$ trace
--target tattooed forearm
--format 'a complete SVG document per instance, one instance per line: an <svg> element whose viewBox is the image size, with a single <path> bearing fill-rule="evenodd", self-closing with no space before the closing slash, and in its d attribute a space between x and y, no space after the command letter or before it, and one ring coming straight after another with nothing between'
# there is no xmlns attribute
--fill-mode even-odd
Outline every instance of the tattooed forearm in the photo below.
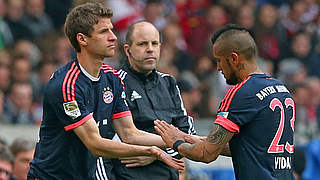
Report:
<svg viewBox="0 0 320 180"><path fill-rule="evenodd" d="M229 138L232 133L227 130L221 126L215 124L213 127L213 129L208 136L207 141L208 141L213 144L219 145L224 144L230 140Z"/></svg>
<svg viewBox="0 0 320 180"><path fill-rule="evenodd" d="M224 149L227 143L229 142L233 135L233 133L227 130L221 126L215 124L212 131L210 133L207 138L207 140L196 144L183 143L181 148L179 148L179 153L184 156L190 159L198 161L206 162L210 162L216 159L219 155L219 154L226 149Z"/></svg>
<svg viewBox="0 0 320 180"><path fill-rule="evenodd" d="M210 156L205 155L208 154L204 149L205 149L205 143L204 142L193 144L186 143L183 143L179 148L179 152L182 156L187 157L187 158L195 161L204 162L211 162L212 160L207 161L208 157Z"/></svg>
<svg viewBox="0 0 320 180"><path fill-rule="evenodd" d="M232 156L231 153L229 146L229 142L228 145L227 143L220 154L222 154L220 155L231 157Z"/></svg>

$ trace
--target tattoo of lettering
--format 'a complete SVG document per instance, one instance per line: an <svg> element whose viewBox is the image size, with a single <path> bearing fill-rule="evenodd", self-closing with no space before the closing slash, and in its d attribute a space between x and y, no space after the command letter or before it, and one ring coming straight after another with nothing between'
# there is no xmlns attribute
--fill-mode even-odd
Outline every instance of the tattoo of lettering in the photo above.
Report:
<svg viewBox="0 0 320 180"><path fill-rule="evenodd" d="M202 157L203 158L207 156L215 156L218 152L219 155L220 150L224 150L223 149L229 140L232 138L233 134L224 128L219 125L214 124L213 129L210 133L207 139L211 144L212 145L216 147L217 148L212 148L212 146L209 146L203 145L202 150L203 148ZM220 149L219 152L218 151L218 149Z"/></svg>
<svg viewBox="0 0 320 180"><path fill-rule="evenodd" d="M210 133L207 138L207 142L199 143L199 146L193 144L193 145L185 143L181 145L186 147L182 148L190 152L189 153L195 155L193 156L189 156L189 158L196 160L202 161L203 160L208 159L208 157L216 157L222 152L223 152L226 145L230 140L234 134L221 126L216 124L214 124L213 129ZM228 150L227 148L226 151Z"/></svg>
<svg viewBox="0 0 320 180"><path fill-rule="evenodd" d="M220 145L221 144L226 144L224 143L228 142L231 132L230 132L224 128L220 126L215 124L213 128L214 128L211 132L208 137L208 141L214 144Z"/></svg>

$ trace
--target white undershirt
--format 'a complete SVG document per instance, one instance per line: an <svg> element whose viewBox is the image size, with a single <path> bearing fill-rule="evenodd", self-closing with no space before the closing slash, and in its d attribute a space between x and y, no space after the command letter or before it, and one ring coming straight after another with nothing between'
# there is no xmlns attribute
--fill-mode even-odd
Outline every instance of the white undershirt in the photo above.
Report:
<svg viewBox="0 0 320 180"><path fill-rule="evenodd" d="M80 64L79 62L79 65L81 70L90 80L95 81L99 81L100 77L100 74L99 77L95 77L89 74Z"/></svg>

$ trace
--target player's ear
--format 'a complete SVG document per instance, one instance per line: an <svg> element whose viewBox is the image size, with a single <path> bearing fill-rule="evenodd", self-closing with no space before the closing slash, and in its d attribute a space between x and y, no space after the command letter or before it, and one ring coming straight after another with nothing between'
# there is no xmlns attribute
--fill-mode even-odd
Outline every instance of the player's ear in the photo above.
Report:
<svg viewBox="0 0 320 180"><path fill-rule="evenodd" d="M76 37L79 44L83 46L87 46L87 36L86 36L82 33L77 33L77 36Z"/></svg>
<svg viewBox="0 0 320 180"><path fill-rule="evenodd" d="M129 56L131 52L130 53L130 48L129 44L124 44L123 48L124 46L124 51L127 56Z"/></svg>
<svg viewBox="0 0 320 180"><path fill-rule="evenodd" d="M238 53L232 52L231 54L231 58L232 62L235 62L233 63L238 62L239 57Z"/></svg>

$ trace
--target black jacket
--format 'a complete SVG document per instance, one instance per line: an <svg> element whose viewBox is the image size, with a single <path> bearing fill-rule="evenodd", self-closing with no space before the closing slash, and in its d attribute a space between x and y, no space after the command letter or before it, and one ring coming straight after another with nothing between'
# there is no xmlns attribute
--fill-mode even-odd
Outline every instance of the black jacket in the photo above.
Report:
<svg viewBox="0 0 320 180"><path fill-rule="evenodd" d="M188 116L183 104L175 78L170 75L158 72L154 70L147 76L134 70L127 61L124 65L118 72L120 78L124 81L126 94L126 99L134 121L134 123L138 129L157 134L154 128L154 120L163 120L177 127L184 132L190 134L195 134L192 117Z"/></svg>
<svg viewBox="0 0 320 180"><path fill-rule="evenodd" d="M179 90L177 86L175 78L169 75L154 71L146 77L145 75L134 70L127 61L118 72L120 78L122 79L125 86L126 97L126 101L132 114L134 123L137 128L152 133L157 134L154 128L154 120L163 120L177 127L186 133L191 134L195 134L192 117L189 117L183 105ZM127 168L117 159L112 159L110 163L109 159L104 159L104 165L109 179L116 180L130 180L134 179L145 180L155 179L170 180L178 180L179 178L178 171L157 160L146 166L131 168ZM171 148L166 148L167 153L176 158L180 158L181 156Z"/></svg>

